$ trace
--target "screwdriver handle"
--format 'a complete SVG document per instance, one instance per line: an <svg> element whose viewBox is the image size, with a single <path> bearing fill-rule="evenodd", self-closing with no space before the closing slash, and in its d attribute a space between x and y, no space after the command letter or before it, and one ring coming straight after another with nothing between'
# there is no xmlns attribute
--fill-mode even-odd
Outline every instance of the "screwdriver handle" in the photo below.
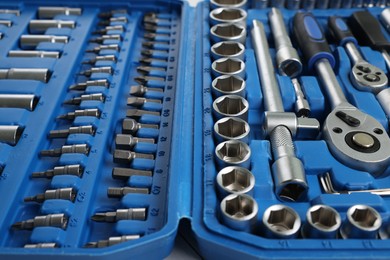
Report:
<svg viewBox="0 0 390 260"><path fill-rule="evenodd" d="M342 18L337 16L330 16L328 20L328 28L329 28L332 35L339 45L343 46L347 43L351 42L355 44L357 47L358 43L356 39L353 35L348 26Z"/></svg>
<svg viewBox="0 0 390 260"><path fill-rule="evenodd" d="M293 32L296 39L310 70L314 69L316 62L322 59L327 59L333 69L335 63L335 59L331 52L330 48L327 42L324 34L320 26L317 21L311 13L306 13L300 12L295 15L293 22Z"/></svg>

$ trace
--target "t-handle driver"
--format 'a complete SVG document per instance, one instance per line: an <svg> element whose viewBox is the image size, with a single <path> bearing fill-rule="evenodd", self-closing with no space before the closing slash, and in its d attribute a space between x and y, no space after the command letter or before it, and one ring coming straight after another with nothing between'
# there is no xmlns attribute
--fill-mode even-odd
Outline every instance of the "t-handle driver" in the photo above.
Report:
<svg viewBox="0 0 390 260"><path fill-rule="evenodd" d="M303 54L308 63L309 69L315 69L320 79L323 88L329 99L332 110L325 120L324 124L323 135L331 152L339 161L352 168L369 172L376 176L380 174L389 166L390 160L390 139L384 128L376 119L360 110L348 102L339 84L333 71L333 67L335 64L335 59L331 52L322 30L315 18L311 13L297 13L294 18L294 33Z"/></svg>

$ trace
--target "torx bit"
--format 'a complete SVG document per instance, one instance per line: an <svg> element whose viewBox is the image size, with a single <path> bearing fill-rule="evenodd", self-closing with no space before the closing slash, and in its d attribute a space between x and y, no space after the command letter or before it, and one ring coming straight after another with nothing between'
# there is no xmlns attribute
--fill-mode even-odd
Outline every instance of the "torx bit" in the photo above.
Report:
<svg viewBox="0 0 390 260"><path fill-rule="evenodd" d="M106 79L102 79L98 80L90 80L82 83L78 83L69 87L69 90L85 90L87 87L92 86L102 86L108 88L110 84L110 82Z"/></svg>
<svg viewBox="0 0 390 260"><path fill-rule="evenodd" d="M62 175L71 175L81 177L83 173L84 169L80 164L76 164L74 165L58 166L46 171L40 172L36 172L32 173L31 177L34 178L51 178L55 176Z"/></svg>
<svg viewBox="0 0 390 260"><path fill-rule="evenodd" d="M128 109L126 113L126 116L129 117L141 117L143 115L147 115L160 116L160 113L155 111L151 111L136 109Z"/></svg>
<svg viewBox="0 0 390 260"><path fill-rule="evenodd" d="M0 14L12 14L18 16L20 16L21 13L20 10L14 9L0 9Z"/></svg>
<svg viewBox="0 0 390 260"><path fill-rule="evenodd" d="M0 20L0 25L5 25L3 26L11 27L12 25L12 21L8 20Z"/></svg>
<svg viewBox="0 0 390 260"><path fill-rule="evenodd" d="M138 143L147 143L154 144L155 142L156 141L152 138L143 138L133 137L132 135L126 134L117 134L115 140L116 149L119 149L130 150Z"/></svg>
<svg viewBox="0 0 390 260"><path fill-rule="evenodd" d="M159 129L159 125L155 124L144 124L138 123L135 119L127 118L123 120L122 125L122 133L127 134L136 134L137 131L142 128L157 129Z"/></svg>
<svg viewBox="0 0 390 260"><path fill-rule="evenodd" d="M141 74L148 74L153 71L157 71L166 72L166 69L164 68L159 67L143 66L138 66L137 68L137 72Z"/></svg>
<svg viewBox="0 0 390 260"><path fill-rule="evenodd" d="M99 109L86 109L82 110L76 110L73 112L69 112L69 113L58 116L57 119L60 119L73 120L77 117L82 116L89 116L93 117L100 118L101 112Z"/></svg>
<svg viewBox="0 0 390 260"><path fill-rule="evenodd" d="M82 75L88 77L89 77L94 73L102 73L113 74L113 68L111 66L108 66L104 67L92 67L91 69L83 71L77 74Z"/></svg>
<svg viewBox="0 0 390 260"><path fill-rule="evenodd" d="M138 76L134 78L135 81L140 84L143 85L147 83L149 82L147 81L165 81L165 77L146 76Z"/></svg>
<svg viewBox="0 0 390 260"><path fill-rule="evenodd" d="M64 215L66 214L51 214L42 216L37 216L33 219L29 219L24 221L14 223L12 226L13 229L22 230L31 230L35 228L36 227L47 226L56 227L64 229L66 229L67 224L68 222L68 218Z"/></svg>
<svg viewBox="0 0 390 260"><path fill-rule="evenodd" d="M139 107L149 102L150 103L155 103L160 104L162 103L161 100L157 99L150 99L139 97L129 97L127 100L127 105L137 107Z"/></svg>
<svg viewBox="0 0 390 260"><path fill-rule="evenodd" d="M83 61L82 64L89 64L94 65L96 62L101 61L111 61L115 63L117 62L117 59L115 55L106 55L102 56L97 56L92 59Z"/></svg>
<svg viewBox="0 0 390 260"><path fill-rule="evenodd" d="M82 101L97 101L104 102L105 100L105 96L101 93L97 93L93 94L90 94L82 95L78 97L74 97L71 99L64 101L63 104L68 105L80 105Z"/></svg>
<svg viewBox="0 0 390 260"><path fill-rule="evenodd" d="M50 132L48 137L52 139L55 138L66 138L71 134L88 134L93 136L95 134L95 130L94 126L90 125L85 125L87 126L81 126L69 127L68 129L52 130Z"/></svg>
<svg viewBox="0 0 390 260"><path fill-rule="evenodd" d="M60 148L46 150L42 150L40 153L40 156L45 157L58 157L66 153L73 153L89 155L90 147L86 144L77 144L75 145L65 145Z"/></svg>
<svg viewBox="0 0 390 260"><path fill-rule="evenodd" d="M126 195L129 194L149 194L150 192L148 188L129 187L109 187L107 191L107 196L110 198L121 198Z"/></svg>
<svg viewBox="0 0 390 260"><path fill-rule="evenodd" d="M138 96L142 96L147 92L149 91L154 92L158 92L162 93L164 92L163 89L159 88L152 88L141 85L137 85L135 86L131 86L129 94L131 95Z"/></svg>
<svg viewBox="0 0 390 260"><path fill-rule="evenodd" d="M113 15L118 14L126 14L128 13L126 9L115 9L117 10L112 10L107 12L103 12L98 15L98 17L104 19L111 18Z"/></svg>
<svg viewBox="0 0 390 260"><path fill-rule="evenodd" d="M129 163L135 159L147 159L154 160L154 155L152 154L136 153L131 151L125 150L115 149L113 156L113 161L116 163L121 163L125 164Z"/></svg>
<svg viewBox="0 0 390 260"><path fill-rule="evenodd" d="M150 177L153 175L152 171L145 170L141 170L129 168L126 168L114 167L112 171L112 178L117 179L127 179L131 177L136 175L139 176L146 176ZM123 189L121 188L111 188L114 189Z"/></svg>
<svg viewBox="0 0 390 260"><path fill-rule="evenodd" d="M37 243L35 244L26 244L25 243L24 248L54 248L58 247L56 243Z"/></svg>
<svg viewBox="0 0 390 260"><path fill-rule="evenodd" d="M138 239L142 236L139 235L122 235L124 236L112 237L111 237L107 240L101 240L97 242L89 242L83 247L88 248L101 248L110 246L125 242L133 240Z"/></svg>
<svg viewBox="0 0 390 260"><path fill-rule="evenodd" d="M119 16L121 17L112 17L106 20L99 21L98 26L108 26L112 24L110 23L127 23L128 21L127 17L123 16Z"/></svg>
<svg viewBox="0 0 390 260"><path fill-rule="evenodd" d="M131 208L127 209L119 209L113 212L108 212L96 213L90 218L94 221L99 222L104 222L113 223L122 220L145 220L146 218L146 208Z"/></svg>
<svg viewBox="0 0 390 260"><path fill-rule="evenodd" d="M34 196L26 197L24 198L24 202L34 202L41 203L45 201L45 200L56 199L68 200L74 202L75 198L76 198L77 192L75 189L71 188L61 188L59 189L49 190L45 191L45 193L38 194Z"/></svg>
<svg viewBox="0 0 390 260"><path fill-rule="evenodd" d="M97 34L101 34L102 35L106 34L110 31L119 31L124 32L125 30L124 26L122 25L117 25L113 26L106 26L105 28L97 30L91 33L95 35Z"/></svg>
<svg viewBox="0 0 390 260"><path fill-rule="evenodd" d="M98 53L103 50L111 50L119 52L120 50L120 48L118 44L112 44L108 45L100 45L91 49L86 50L87 53Z"/></svg>
<svg viewBox="0 0 390 260"><path fill-rule="evenodd" d="M89 40L90 43L102 43L106 40L113 40L122 41L122 39L121 35L117 34L112 34L114 35L103 35L99 37L94 38Z"/></svg>

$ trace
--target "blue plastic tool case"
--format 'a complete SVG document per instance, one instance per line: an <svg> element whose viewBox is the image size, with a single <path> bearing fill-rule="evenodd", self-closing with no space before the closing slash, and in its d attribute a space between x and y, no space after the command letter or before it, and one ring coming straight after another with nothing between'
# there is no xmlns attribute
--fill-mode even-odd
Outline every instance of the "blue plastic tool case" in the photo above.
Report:
<svg viewBox="0 0 390 260"><path fill-rule="evenodd" d="M213 127L216 120L213 116L211 86L213 81L209 16L210 2L201 2L195 7L190 7L186 2L170 0L114 1L38 1L1 1L0 9L20 10L20 14L0 13L0 20L12 20L12 27L0 26L2 37L0 41L1 69L18 68L45 68L50 70L50 79L46 82L32 80L0 79L0 94L35 94L39 99L34 111L18 108L0 108L0 125L20 125L23 131L16 145L0 143L0 190L3 195L0 205L0 255L2 259L30 258L41 259L74 257L79 258L160 259L170 255L181 219L189 219L200 255L208 259L265 258L291 259L390 258L390 244L388 239L372 238L325 239L296 237L288 239L278 239L265 236L260 223L264 212L269 206L277 204L288 205L298 213L304 226L308 207L322 203L337 209L344 223L348 208L357 204L365 204L376 209L382 217L382 229L387 228L390 211L390 198L369 193L327 194L323 189L318 177L329 172L336 190L363 190L389 187L389 169L379 178L343 165L333 157L321 135L311 140L294 140L297 155L304 164L309 190L305 199L300 202L287 202L276 199L271 171L272 157L269 141L261 131L264 118L263 97L250 32L251 21L256 18L264 23L272 57L275 51L267 17L268 9L257 9L249 2L247 6L247 34L245 55L246 73L246 98L249 104L248 120L250 127L249 145L251 150L250 169L256 179L253 196L259 206L255 227L252 231L237 231L223 224L220 211L221 198L216 187L216 175L220 169L216 162L215 149L217 142L213 136ZM127 101L131 87L140 83L138 67L143 54L146 30L143 23L144 16L151 13L167 22L167 26L155 31L166 35L167 45L162 44L163 54L153 53L150 66L160 67L159 60L164 60L165 71L152 71L146 76L155 77L141 83L152 90L145 92L144 98L161 100L157 104L146 102L136 109L157 112L159 115L146 113L136 117L138 124L158 125L157 129L141 127L134 137L155 139L155 144L138 142L131 150L136 153L152 155L153 159L137 157L121 163L114 162L115 136L122 132L122 123L129 108ZM75 21L75 28L49 28L43 34L69 37L67 43L40 42L34 49L40 51L59 51L60 58L22 57L9 57L9 51L22 49L20 45L20 35L29 34L29 21L38 18L38 9L42 6L61 6L82 9L81 14L58 14L53 19ZM349 102L376 118L388 132L388 119L373 94L359 91L352 87L348 75L351 66L345 49L330 41L337 63L335 71ZM311 107L311 116L323 122L330 109L316 76L312 71L304 69L301 82ZM92 221L90 217L99 212L110 212L130 208L146 208L144 220L121 220L114 223ZM93 32L104 27L98 24L103 20L99 15L114 10L127 10L113 13L111 17L127 17L124 21L113 21L109 26L123 26L123 30L113 30L106 34L121 34L121 40L108 39L98 43L89 42L97 37ZM14 223L51 214L64 214L66 226L38 226L30 230L16 230L11 227ZM27 197L62 188L72 188L76 191L75 200L47 199L40 203L23 201ZM286 111L293 111L295 96L290 78L277 74ZM337 15L346 18L354 12L365 8L311 10L327 33L326 23L328 16ZM78 175L56 175L49 178L31 178L33 172L43 172L67 165L79 165L82 172ZM40 151L87 143L87 153L63 153L56 157L43 157ZM64 138L49 138L50 131L87 125L93 126L94 134L70 134ZM380 52L361 45L363 54L370 62L388 72ZM101 248L84 247L91 242L132 235L138 238ZM147 190L142 194L135 191L113 199L107 196L108 187L127 187ZM97 116L78 116L71 120L60 120L58 116L74 111L97 108L101 113ZM129 168L152 173L124 178L112 178L113 168ZM78 106L62 104L71 98L103 92L104 100L83 100ZM101 79L108 79L109 85L88 85L82 90L69 89L71 85ZM116 61L97 61L92 65L81 62L92 59L97 55L115 55ZM112 73L79 74L91 68L111 66ZM119 49L100 50L95 54L86 51L101 45L117 44ZM292 19L297 10L281 9L286 23ZM53 248L28 248L24 245L41 245L56 244ZM367 8L377 18L384 8ZM382 28L389 41L390 35Z"/></svg>

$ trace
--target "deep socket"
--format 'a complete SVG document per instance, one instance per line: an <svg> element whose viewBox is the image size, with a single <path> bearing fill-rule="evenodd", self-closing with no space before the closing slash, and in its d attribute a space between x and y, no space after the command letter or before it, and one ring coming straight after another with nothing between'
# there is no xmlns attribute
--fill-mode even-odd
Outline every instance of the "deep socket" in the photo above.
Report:
<svg viewBox="0 0 390 260"><path fill-rule="evenodd" d="M6 143L13 146L16 145L20 138L24 129L22 127L15 125L0 125L0 142L5 143Z"/></svg>
<svg viewBox="0 0 390 260"><path fill-rule="evenodd" d="M249 142L249 138L250 128L249 124L245 121L239 118L235 117L226 117L219 119L214 125L214 131L215 137L218 143L222 142L226 140L238 140L247 143Z"/></svg>
<svg viewBox="0 0 390 260"><path fill-rule="evenodd" d="M20 108L25 109L31 111L33 111L38 103L39 99L37 96L29 94L0 94L0 107L9 108Z"/></svg>
<svg viewBox="0 0 390 260"><path fill-rule="evenodd" d="M239 166L249 168L250 164L251 150L249 146L245 143L240 141L233 140L229 140L221 143L216 146L215 151L217 162L220 168L233 165L234 166Z"/></svg>
<svg viewBox="0 0 390 260"><path fill-rule="evenodd" d="M218 77L222 75L227 75L238 76L242 78L245 78L245 64L242 60L235 58L220 58L222 59L215 60L212 64L212 72L214 77Z"/></svg>
<svg viewBox="0 0 390 260"><path fill-rule="evenodd" d="M216 78L212 81L212 93L215 99L224 95L235 95L240 96L244 98L246 93L245 91L246 87L246 82L242 78L238 76L223 75Z"/></svg>
<svg viewBox="0 0 390 260"><path fill-rule="evenodd" d="M76 25L77 24L73 21L65 20L30 20L29 25L29 32L33 34L41 34L45 33L47 29L52 28L67 28L74 29Z"/></svg>
<svg viewBox="0 0 390 260"><path fill-rule="evenodd" d="M219 194L221 199L230 194L247 194L252 196L255 183L255 178L251 171L247 169L241 167L235 166L229 166L220 170L217 175L216 180Z"/></svg>
<svg viewBox="0 0 390 260"><path fill-rule="evenodd" d="M222 58L234 58L239 59L243 61L245 57L244 58L245 50L245 46L242 44L238 42L230 41L222 41L224 42L219 42L214 44L211 48L212 59L216 60Z"/></svg>
<svg viewBox="0 0 390 260"><path fill-rule="evenodd" d="M241 8L244 8L247 3L247 0L211 0L210 3L211 9L213 9L221 7Z"/></svg>
<svg viewBox="0 0 390 260"><path fill-rule="evenodd" d="M233 41L245 44L246 36L246 28L243 26L236 24L217 24L210 28L211 39L214 43L224 41Z"/></svg>
<svg viewBox="0 0 390 260"><path fill-rule="evenodd" d="M338 232L341 225L341 218L339 213L333 208L329 206L325 205L314 205L307 210L306 217L306 223L303 225L302 232L303 237L308 238L320 238L333 239L337 238Z"/></svg>
<svg viewBox="0 0 390 260"><path fill-rule="evenodd" d="M298 232L301 226L301 220L298 214L295 210L290 207L281 204L277 204L269 207L265 211L263 215L262 221L264 228L264 234L266 237L283 239L294 238L298 235Z"/></svg>
<svg viewBox="0 0 390 260"><path fill-rule="evenodd" d="M21 35L20 38L20 47L23 49L28 49L33 48L35 49L39 44L44 42L55 43L60 43L67 44L69 39L68 36L45 35Z"/></svg>
<svg viewBox="0 0 390 260"><path fill-rule="evenodd" d="M218 8L211 11L209 15L210 20L210 24L213 25L217 24L226 23L238 24L243 26L247 26L246 25L247 14L245 10L238 8L233 8L221 7L223 8Z"/></svg>
<svg viewBox="0 0 390 260"><path fill-rule="evenodd" d="M51 74L49 70L48 69L38 68L11 68L9 69L0 69L0 79L4 79L25 80L33 80L40 81L46 83L49 81Z"/></svg>
<svg viewBox="0 0 390 260"><path fill-rule="evenodd" d="M33 219L27 219L29 220L14 223L12 226L13 229L22 230L31 230L35 228L36 227L42 227L46 226L55 227L63 229L66 229L68 222L68 218L64 215L66 214L48 214L50 215L38 216L37 216Z"/></svg>
<svg viewBox="0 0 390 260"><path fill-rule="evenodd" d="M10 50L8 53L8 57L13 57L32 58L53 58L57 59L60 58L61 53L57 51L40 51L30 50L32 51L24 50Z"/></svg>
<svg viewBox="0 0 390 260"><path fill-rule="evenodd" d="M82 9L80 8L59 7L58 7L39 7L38 10L38 15L39 19L53 19L55 16L60 15L71 15L80 16L82 13Z"/></svg>
<svg viewBox="0 0 390 260"><path fill-rule="evenodd" d="M225 95L216 99L213 103L213 109L214 115L216 119L220 119L224 117L238 117L246 121L247 121L248 118L249 104L247 100L240 96L234 95Z"/></svg>

